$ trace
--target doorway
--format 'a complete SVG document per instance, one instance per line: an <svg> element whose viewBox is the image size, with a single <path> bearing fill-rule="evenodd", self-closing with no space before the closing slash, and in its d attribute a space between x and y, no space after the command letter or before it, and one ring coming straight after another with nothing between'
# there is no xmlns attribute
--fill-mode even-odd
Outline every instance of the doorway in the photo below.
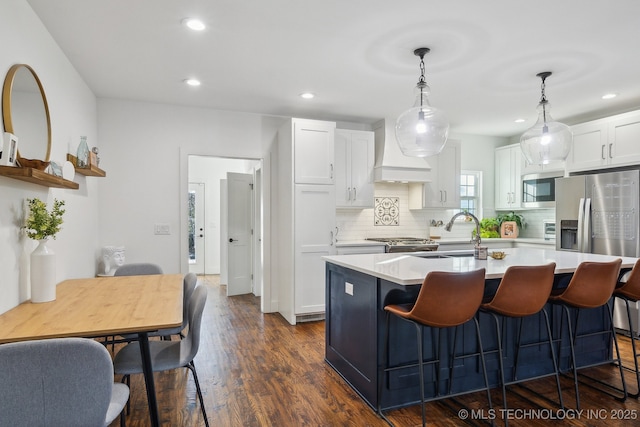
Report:
<svg viewBox="0 0 640 427"><path fill-rule="evenodd" d="M223 182L226 182L228 174L238 173L248 175L253 189L256 173L262 169L262 161L258 159L226 158L199 155L187 155L187 171L189 186L187 205L187 217L189 229L187 233L187 252L189 271L199 269L197 274L218 275L225 279L223 284L228 285L229 262L233 262L233 258L228 257L228 237L225 237L228 216L235 220L239 216L222 214L226 207ZM233 265L235 277L248 277L251 285L240 292L260 295L262 290L257 287L262 285L261 271L253 271L257 262L255 258L261 256L262 250L250 250L248 259L239 266L247 271L238 272L238 262ZM255 231L262 228L255 223L261 220L261 215L256 216L253 206L262 207L260 192L252 191L251 202L248 207L250 215L239 215L251 222L246 226L250 230L248 243L250 248L261 247L262 236ZM198 212L201 212L201 225L198 224Z"/></svg>
<svg viewBox="0 0 640 427"><path fill-rule="evenodd" d="M205 216L205 202L204 198L205 190L205 183L197 183L189 182L188 205L188 225L189 271L198 275L204 275L206 270L205 267L206 258L205 251L204 226Z"/></svg>

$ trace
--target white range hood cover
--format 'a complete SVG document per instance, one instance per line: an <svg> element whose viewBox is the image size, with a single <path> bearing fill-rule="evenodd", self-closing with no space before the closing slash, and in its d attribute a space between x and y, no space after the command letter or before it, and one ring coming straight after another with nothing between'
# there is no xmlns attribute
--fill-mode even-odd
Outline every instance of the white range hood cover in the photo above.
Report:
<svg viewBox="0 0 640 427"><path fill-rule="evenodd" d="M405 156L401 151L395 137L395 120L387 119L383 119L373 125L375 136L375 154L374 177L375 182L431 182L431 176L430 172L431 168L427 160L423 158Z"/></svg>

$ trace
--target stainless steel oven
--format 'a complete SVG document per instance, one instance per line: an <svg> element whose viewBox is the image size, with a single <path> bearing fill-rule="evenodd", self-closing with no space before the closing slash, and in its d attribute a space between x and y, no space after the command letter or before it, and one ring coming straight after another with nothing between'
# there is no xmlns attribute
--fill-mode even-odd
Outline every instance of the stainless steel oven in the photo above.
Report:
<svg viewBox="0 0 640 427"><path fill-rule="evenodd" d="M563 176L560 172L547 172L549 173L531 174L522 176L522 207L527 208L551 208L555 207L555 199L556 195L555 188L555 179Z"/></svg>

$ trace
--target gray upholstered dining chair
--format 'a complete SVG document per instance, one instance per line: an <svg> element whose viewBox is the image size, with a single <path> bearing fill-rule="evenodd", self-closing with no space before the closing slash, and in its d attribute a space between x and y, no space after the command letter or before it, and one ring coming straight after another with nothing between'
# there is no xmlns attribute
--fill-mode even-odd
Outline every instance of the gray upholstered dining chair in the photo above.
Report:
<svg viewBox="0 0 640 427"><path fill-rule="evenodd" d="M114 383L113 365L109 352L99 343L91 339L79 338L58 338L52 339L19 342L0 345L0 426L83 426L107 426L121 414L121 425L125 425L123 410L129 398L129 389L126 384Z"/></svg>
<svg viewBox="0 0 640 427"><path fill-rule="evenodd" d="M125 264L117 268L115 272L114 271L114 276L124 276L145 275L162 274L163 272L162 268L156 264L150 263L132 263L130 264Z"/></svg>
<svg viewBox="0 0 640 427"><path fill-rule="evenodd" d="M201 322L207 296L207 288L203 286L196 286L189 303L188 316L189 328L186 337L179 341L150 341L149 345L153 371L162 371L176 369L184 367L190 370L193 375L197 394L206 426L209 426L201 390L193 360L199 350ZM128 383L130 375L143 372L142 362L139 343L129 343L116 353L114 360L114 372L123 376L123 381Z"/></svg>
<svg viewBox="0 0 640 427"><path fill-rule="evenodd" d="M189 305L191 296L196 287L198 279L196 274L192 272L186 274L183 280L183 320L182 325L174 328L164 329L149 333L149 337L156 336L160 336L168 340L173 335L177 335L181 338L184 338L183 331L188 326L189 312Z"/></svg>

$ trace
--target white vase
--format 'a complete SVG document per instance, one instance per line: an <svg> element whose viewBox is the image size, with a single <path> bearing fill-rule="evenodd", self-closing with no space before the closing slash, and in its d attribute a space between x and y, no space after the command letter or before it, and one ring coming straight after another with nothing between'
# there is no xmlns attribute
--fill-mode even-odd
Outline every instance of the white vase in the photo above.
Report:
<svg viewBox="0 0 640 427"><path fill-rule="evenodd" d="M47 245L47 239L39 240L39 244L31 254L30 258L31 264L30 268L31 290L31 301L34 303L41 303L56 300L56 259L55 254Z"/></svg>

